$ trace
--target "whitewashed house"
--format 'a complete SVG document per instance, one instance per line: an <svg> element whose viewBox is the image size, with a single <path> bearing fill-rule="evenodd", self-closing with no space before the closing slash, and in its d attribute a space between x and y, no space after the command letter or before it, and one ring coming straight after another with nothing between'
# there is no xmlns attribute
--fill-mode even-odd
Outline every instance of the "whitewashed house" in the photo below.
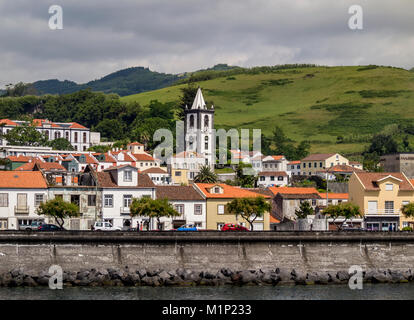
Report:
<svg viewBox="0 0 414 320"><path fill-rule="evenodd" d="M257 183L258 187L264 187L264 188L273 186L277 186L279 187L288 185L288 174L284 171L277 172L267 171L268 172L263 171L259 173L258 174L258 178Z"/></svg>
<svg viewBox="0 0 414 320"><path fill-rule="evenodd" d="M160 199L166 198L176 211L177 211L182 215L171 218L161 218L161 226L156 226L160 229L166 230L175 229L185 224L194 224L202 229L206 229L206 199L192 186L157 186L157 198Z"/></svg>
<svg viewBox="0 0 414 320"><path fill-rule="evenodd" d="M156 192L155 186L148 175L138 173L138 169L134 166L130 165L124 165L106 169L102 172L97 172L99 188L102 190L102 216L103 220L111 222L115 226L125 228L136 227L138 222L146 224L149 220L148 217L141 217L131 218L130 213L130 207L133 198L149 197L155 200ZM153 230L153 225L149 227Z"/></svg>
<svg viewBox="0 0 414 320"><path fill-rule="evenodd" d="M150 177L154 184L159 185L167 185L172 184L171 175L165 170L159 167L153 167L142 171L142 173L146 174Z"/></svg>
<svg viewBox="0 0 414 320"><path fill-rule="evenodd" d="M37 220L46 218L37 215L36 210L40 203L46 201L48 192L46 180L40 171L0 171L0 230L10 229L15 230L30 225L33 220Z"/></svg>

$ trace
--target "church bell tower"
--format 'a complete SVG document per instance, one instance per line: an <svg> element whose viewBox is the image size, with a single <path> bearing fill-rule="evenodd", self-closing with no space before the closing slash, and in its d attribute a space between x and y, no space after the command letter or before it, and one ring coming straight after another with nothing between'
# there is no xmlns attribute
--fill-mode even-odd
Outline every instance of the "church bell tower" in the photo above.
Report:
<svg viewBox="0 0 414 320"><path fill-rule="evenodd" d="M205 160L205 164L209 165L214 170L215 158L215 144L214 121L214 105L208 110L200 88L198 88L197 93L191 108L186 108L184 112L185 116L185 151L190 152L196 152L204 156Z"/></svg>

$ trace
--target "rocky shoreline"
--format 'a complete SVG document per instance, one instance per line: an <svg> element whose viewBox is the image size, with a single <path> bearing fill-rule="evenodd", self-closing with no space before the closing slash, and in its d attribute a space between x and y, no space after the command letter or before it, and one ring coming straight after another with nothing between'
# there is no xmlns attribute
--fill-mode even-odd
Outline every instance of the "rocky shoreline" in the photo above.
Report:
<svg viewBox="0 0 414 320"><path fill-rule="evenodd" d="M249 285L257 286L264 285L278 285L289 284L293 285L334 284L347 284L351 275L346 270L328 272L305 272L293 269L254 270L234 271L224 268L216 272L205 271L201 272L195 272L190 270L178 269L173 271L140 269L134 270L126 268L87 269L77 271L63 271L63 286L151 286L155 287L166 286L209 286L234 285L238 286ZM0 287L15 287L26 286L30 287L43 286L48 286L50 276L47 269L40 272L32 272L21 269L15 269L0 275ZM363 282L368 283L401 283L414 281L414 275L411 269L401 270L391 270L368 270L363 272Z"/></svg>

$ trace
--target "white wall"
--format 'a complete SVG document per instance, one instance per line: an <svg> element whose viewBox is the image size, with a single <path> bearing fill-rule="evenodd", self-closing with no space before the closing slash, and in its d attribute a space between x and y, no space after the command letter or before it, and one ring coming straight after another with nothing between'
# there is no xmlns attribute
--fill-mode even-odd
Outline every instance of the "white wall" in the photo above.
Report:
<svg viewBox="0 0 414 320"><path fill-rule="evenodd" d="M17 219L33 219L44 218L39 216L34 212L36 211L35 202L35 194L43 194L44 201L48 200L47 199L47 189L0 189L0 193L8 193L8 207L0 207L0 219L8 219L8 229L18 229ZM15 206L17 206L17 195L21 193L27 195L27 205L29 209L29 214L21 214L15 215Z"/></svg>

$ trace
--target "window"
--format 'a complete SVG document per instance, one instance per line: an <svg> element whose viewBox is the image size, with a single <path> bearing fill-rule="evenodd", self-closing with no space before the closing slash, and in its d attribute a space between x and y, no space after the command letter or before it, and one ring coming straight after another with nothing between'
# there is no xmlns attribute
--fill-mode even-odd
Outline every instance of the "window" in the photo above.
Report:
<svg viewBox="0 0 414 320"><path fill-rule="evenodd" d="M314 166L314 168L317 168L317 163L315 161Z"/></svg>
<svg viewBox="0 0 414 320"><path fill-rule="evenodd" d="M44 195L42 194L35 194L35 205L36 207L40 205L42 202L43 204L44 199Z"/></svg>
<svg viewBox="0 0 414 320"><path fill-rule="evenodd" d="M132 195L124 195L123 198L123 204L125 208L131 207L130 206L132 202Z"/></svg>
<svg viewBox="0 0 414 320"><path fill-rule="evenodd" d="M132 180L132 172L131 170L128 170L124 171L124 181L127 182L131 182Z"/></svg>
<svg viewBox="0 0 414 320"><path fill-rule="evenodd" d="M178 205L174 205L176 211L182 215L184 214L184 205L182 204L176 204Z"/></svg>
<svg viewBox="0 0 414 320"><path fill-rule="evenodd" d="M323 166L323 163L321 161L320 163L320 168L324 167Z"/></svg>
<svg viewBox="0 0 414 320"><path fill-rule="evenodd" d="M190 115L190 116L189 120L190 118L189 124L190 128L194 128L194 115Z"/></svg>
<svg viewBox="0 0 414 320"><path fill-rule="evenodd" d="M265 181L265 176L260 176L260 181Z"/></svg>
<svg viewBox="0 0 414 320"><path fill-rule="evenodd" d="M316 206L316 199L312 199L312 206Z"/></svg>
<svg viewBox="0 0 414 320"><path fill-rule="evenodd" d="M8 193L1 193L0 196L0 207L8 207Z"/></svg>
<svg viewBox="0 0 414 320"><path fill-rule="evenodd" d="M306 163L303 163L303 168L306 168Z"/></svg>
<svg viewBox="0 0 414 320"><path fill-rule="evenodd" d="M270 180L273 181L275 180L275 177L274 176L270 176Z"/></svg>
<svg viewBox="0 0 414 320"><path fill-rule="evenodd" d="M388 214L386 213L390 214L394 212L394 201L385 201L385 213Z"/></svg>
<svg viewBox="0 0 414 320"><path fill-rule="evenodd" d="M205 115L204 120L204 125L205 129L208 129L209 127L209 116L207 115Z"/></svg>
<svg viewBox="0 0 414 320"><path fill-rule="evenodd" d="M65 134L66 140L70 141L69 140L69 132L66 132Z"/></svg>
<svg viewBox="0 0 414 320"><path fill-rule="evenodd" d="M282 176L278 176L278 181L283 181L284 179L284 177Z"/></svg>
<svg viewBox="0 0 414 320"><path fill-rule="evenodd" d="M214 193L217 194L221 193L220 192L220 187L215 187L214 189Z"/></svg>
<svg viewBox="0 0 414 320"><path fill-rule="evenodd" d="M218 214L224 214L224 205L219 205L218 204L217 209Z"/></svg>
<svg viewBox="0 0 414 320"><path fill-rule="evenodd" d="M205 149L207 150L208 149L208 145L209 137L207 136L205 136Z"/></svg>
<svg viewBox="0 0 414 320"><path fill-rule="evenodd" d="M386 184L386 189L385 187L386 191L392 191L393 189L393 184Z"/></svg>
<svg viewBox="0 0 414 320"><path fill-rule="evenodd" d="M87 135L85 131L83 134L83 143L87 143Z"/></svg>
<svg viewBox="0 0 414 320"><path fill-rule="evenodd" d="M201 215L202 213L202 205L200 204L195 204L194 207L194 214L197 215Z"/></svg>
<svg viewBox="0 0 414 320"><path fill-rule="evenodd" d="M105 195L104 198L104 207L111 208L109 207L113 207L113 195Z"/></svg>
<svg viewBox="0 0 414 320"><path fill-rule="evenodd" d="M74 142L77 143L78 141L78 134L79 133L75 132L74 137Z"/></svg>
<svg viewBox="0 0 414 320"><path fill-rule="evenodd" d="M89 207L93 207L96 206L96 195L88 195L88 205Z"/></svg>

